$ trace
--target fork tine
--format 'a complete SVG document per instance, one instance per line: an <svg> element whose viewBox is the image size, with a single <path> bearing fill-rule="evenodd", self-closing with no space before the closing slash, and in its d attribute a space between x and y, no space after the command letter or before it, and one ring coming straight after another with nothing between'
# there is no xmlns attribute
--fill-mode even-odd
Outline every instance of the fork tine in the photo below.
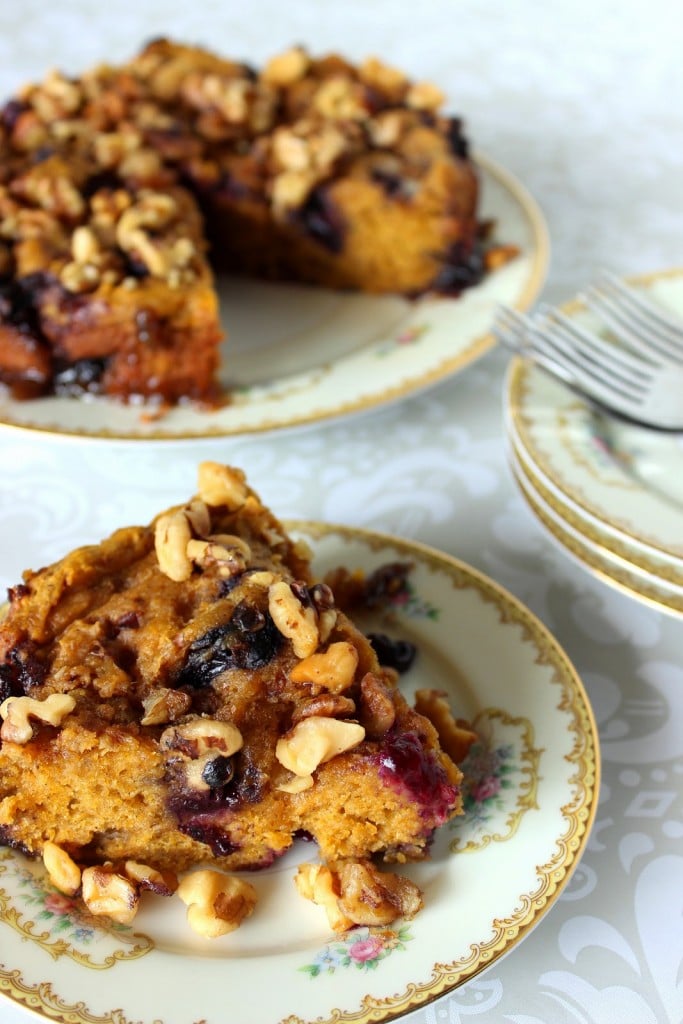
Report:
<svg viewBox="0 0 683 1024"><path fill-rule="evenodd" d="M657 333L654 327L637 318L636 314L619 306L620 301L598 293L594 289L590 289L582 296L586 303L620 339L630 346L632 350L640 352L643 356L651 358L655 355L666 360L680 362L683 358L683 349Z"/></svg>
<svg viewBox="0 0 683 1024"><path fill-rule="evenodd" d="M683 359L683 323L677 329L671 321L665 322L662 316L645 300L619 282L614 286L609 279L606 284L599 283L588 289L582 298L618 336L643 356L654 353L663 358L679 362Z"/></svg>
<svg viewBox="0 0 683 1024"><path fill-rule="evenodd" d="M605 290L611 291L614 296L618 298L625 307L639 312L650 326L656 326L673 340L683 344L683 320L675 315L669 313L638 290L632 287L615 275L605 270L598 282Z"/></svg>
<svg viewBox="0 0 683 1024"><path fill-rule="evenodd" d="M612 405L616 399L631 402L639 400L643 392L643 381L633 377L623 377L611 371L608 364L600 362L587 362L585 356L572 345L554 324L552 328L542 327L534 328L529 346L530 353L541 353L563 368L566 374L572 376L576 386L582 387L590 394L595 394L599 388L599 397L603 403L608 401L608 395L612 396Z"/></svg>
<svg viewBox="0 0 683 1024"><path fill-rule="evenodd" d="M561 314L554 314L545 323L546 333L557 346L555 339L562 342L561 353L571 357L584 372L591 371L609 385L619 383L623 389L633 393L640 392L651 375L651 368L640 360L578 327Z"/></svg>

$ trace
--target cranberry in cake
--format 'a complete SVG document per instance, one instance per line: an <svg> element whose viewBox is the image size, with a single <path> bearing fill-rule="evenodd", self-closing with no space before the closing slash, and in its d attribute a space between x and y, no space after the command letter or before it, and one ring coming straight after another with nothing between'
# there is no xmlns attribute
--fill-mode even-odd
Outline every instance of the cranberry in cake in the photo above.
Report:
<svg viewBox="0 0 683 1024"><path fill-rule="evenodd" d="M145 888L161 894L175 891L178 874L201 865L179 887L195 919L204 921L216 902L224 908L223 924L234 926L251 913L255 898L248 881L228 879L222 872L267 867L304 835L316 843L324 873L303 869L297 883L303 894L332 910L331 920L367 922L357 893L371 886L381 916L413 913L422 899L415 887L378 867L425 858L435 829L461 811L459 768L442 749L435 725L406 702L397 685L397 671L380 665L372 645L337 605L332 587L313 578L307 549L292 540L248 485L241 470L206 461L199 466L198 493L185 504L160 514L150 525L124 528L98 544L79 548L51 566L27 573L9 593L9 609L0 629L0 842L44 860L56 885L81 894L92 910L125 920Z"/></svg>

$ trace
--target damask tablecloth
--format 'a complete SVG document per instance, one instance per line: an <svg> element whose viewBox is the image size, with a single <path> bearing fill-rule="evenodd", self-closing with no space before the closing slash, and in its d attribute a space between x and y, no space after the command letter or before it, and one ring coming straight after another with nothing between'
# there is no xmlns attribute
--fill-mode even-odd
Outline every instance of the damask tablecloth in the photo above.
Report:
<svg viewBox="0 0 683 1024"><path fill-rule="evenodd" d="M595 824L582 860L558 902L528 937L486 973L404 1019L412 1024L459 1024L470 1020L527 1024L680 1024L683 1017L683 623L608 587L554 546L525 507L507 470L503 441L502 387L507 355L496 349L448 381L392 406L311 429L174 446L63 441L8 430L0 434L0 586L13 585L28 565L45 564L78 543L95 541L120 524L144 521L194 488L196 462L204 456L247 466L254 485L279 514L373 528L427 542L484 571L519 597L554 633L579 671L592 702L600 733L604 777ZM683 77L681 20L667 0L567 0L541 5L525 0L426 0L410 7L386 0L331 2L254 0L249 4L144 0L128 6L69 0L49 6L38 0L0 6L0 95L55 65L69 71L132 54L142 40L162 34L201 42L256 62L296 41L358 57L373 53L443 87L453 109L463 113L476 147L516 174L540 203L549 225L553 253L542 298L553 302L569 298L604 266L623 273L643 272L683 263ZM15 1004L1 1002L0 1021L25 1024L30 1015Z"/></svg>

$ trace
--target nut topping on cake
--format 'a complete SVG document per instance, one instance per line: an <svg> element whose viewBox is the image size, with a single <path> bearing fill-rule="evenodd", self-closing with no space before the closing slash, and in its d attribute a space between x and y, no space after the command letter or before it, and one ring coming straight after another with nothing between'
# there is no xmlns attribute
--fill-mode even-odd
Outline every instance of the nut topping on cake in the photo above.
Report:
<svg viewBox="0 0 683 1024"><path fill-rule="evenodd" d="M187 917L189 925L199 934L208 938L214 938L228 933L236 929L254 910L257 900L256 889L246 881L208 869L193 872L185 877L178 887L177 894L188 907Z"/></svg>
<svg viewBox="0 0 683 1024"><path fill-rule="evenodd" d="M0 716L4 720L0 732L0 738L5 741L26 745L33 737L33 728L28 719L33 718L52 726L59 726L65 717L75 708L76 700L69 694L53 693L41 701L27 696L7 698L0 706Z"/></svg>
<svg viewBox="0 0 683 1024"><path fill-rule="evenodd" d="M356 722L349 722L323 716L315 716L302 719L284 736L276 744L276 757L281 764L296 775L307 776L322 764L342 753L355 747L365 739L365 729Z"/></svg>

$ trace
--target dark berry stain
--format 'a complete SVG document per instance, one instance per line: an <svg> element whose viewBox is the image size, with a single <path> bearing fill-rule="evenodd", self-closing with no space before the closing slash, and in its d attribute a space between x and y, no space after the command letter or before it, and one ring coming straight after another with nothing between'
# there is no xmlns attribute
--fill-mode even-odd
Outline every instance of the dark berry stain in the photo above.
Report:
<svg viewBox="0 0 683 1024"><path fill-rule="evenodd" d="M2 701L10 696L18 696L30 693L31 689L42 684L48 671L47 664L40 660L36 651L31 644L27 643L22 646L11 649L6 656L5 662L0 665L0 693Z"/></svg>
<svg viewBox="0 0 683 1024"><path fill-rule="evenodd" d="M407 578L413 567L411 563L393 562L382 565L367 576L364 587L364 601L368 607L375 607L390 603L395 596L405 591L407 584Z"/></svg>
<svg viewBox="0 0 683 1024"><path fill-rule="evenodd" d="M339 209L329 196L326 190L322 188L315 188L304 204L294 216L295 221L300 224L306 234L332 253L339 254L343 249L346 226Z"/></svg>
<svg viewBox="0 0 683 1024"><path fill-rule="evenodd" d="M442 267L433 282L433 287L436 292L447 295L457 296L466 288L476 285L483 279L485 272L485 265L483 253L480 245L470 249L460 243L456 243L449 250L444 259Z"/></svg>
<svg viewBox="0 0 683 1024"><path fill-rule="evenodd" d="M421 804L423 816L435 825L444 824L457 798L457 788L449 783L445 771L432 752L425 750L417 734L410 732L404 734L388 733L377 754L381 781L399 791L407 791L411 798Z"/></svg>
<svg viewBox="0 0 683 1024"><path fill-rule="evenodd" d="M257 669L265 666L272 660L284 640L267 612L260 612L256 615L243 604L238 604L230 622L206 632L190 646L185 662L176 682L176 686L189 686L195 689L207 687L222 673L231 669ZM249 623L252 628L245 628L245 622Z"/></svg>
<svg viewBox="0 0 683 1024"><path fill-rule="evenodd" d="M383 633L369 633L368 638L377 656L380 665L394 669L400 673L408 671L414 662L417 652L415 644L410 641L394 639Z"/></svg>
<svg viewBox="0 0 683 1024"><path fill-rule="evenodd" d="M22 333L34 337L40 337L39 316L37 310L37 300L40 294L50 283L48 277L42 273L35 273L10 283L3 284L0 288L0 319Z"/></svg>
<svg viewBox="0 0 683 1024"><path fill-rule="evenodd" d="M468 141L463 133L463 122L461 118L456 117L448 118L446 133L451 151L455 155L463 159L467 159L469 155L469 146Z"/></svg>
<svg viewBox="0 0 683 1024"><path fill-rule="evenodd" d="M239 851L239 845L232 842L228 834L218 826L204 819L201 814L196 817L179 824L180 831L196 841L207 844L215 856L227 856Z"/></svg>

